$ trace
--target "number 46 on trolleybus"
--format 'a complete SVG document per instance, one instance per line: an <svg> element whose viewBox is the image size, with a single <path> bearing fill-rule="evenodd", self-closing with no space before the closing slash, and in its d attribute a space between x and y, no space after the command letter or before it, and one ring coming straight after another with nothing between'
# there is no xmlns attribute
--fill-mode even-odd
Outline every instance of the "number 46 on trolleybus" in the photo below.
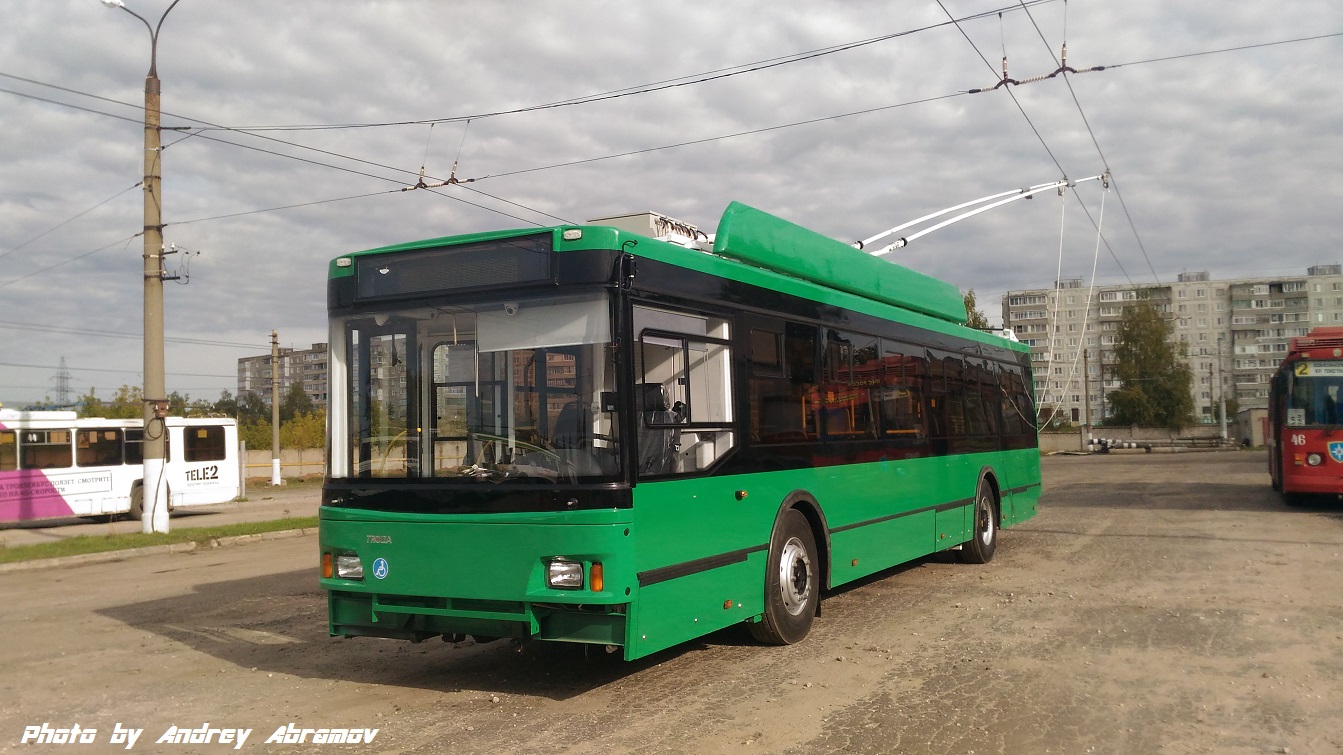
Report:
<svg viewBox="0 0 1343 755"><path fill-rule="evenodd" d="M1280 491L1286 504L1298 505L1312 495L1343 495L1343 413L1339 409L1343 388L1343 327L1314 328L1306 336L1291 338L1288 353L1271 380L1266 442L1269 449L1269 469L1274 489Z"/></svg>
<svg viewBox="0 0 1343 755"><path fill-rule="evenodd" d="M1000 529L1034 516L1041 488L1028 349L1023 344L963 326L967 311L957 288L735 202L711 237L655 213L593 221L588 225L484 233L420 241L342 256L330 266L331 380L329 467L320 514L321 585L327 591L330 634L351 637L548 640L601 645L632 660L733 624L745 624L761 642L799 642L813 624L822 591L931 553L958 548L964 561L984 564L994 556Z"/></svg>

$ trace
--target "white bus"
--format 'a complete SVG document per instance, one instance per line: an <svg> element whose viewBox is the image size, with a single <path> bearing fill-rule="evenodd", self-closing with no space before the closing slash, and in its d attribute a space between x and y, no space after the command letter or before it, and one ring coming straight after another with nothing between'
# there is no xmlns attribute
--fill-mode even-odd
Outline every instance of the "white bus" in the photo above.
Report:
<svg viewBox="0 0 1343 755"><path fill-rule="evenodd" d="M78 418L74 411L18 411L0 408L0 524L43 519L128 514L136 518L141 514L143 479L142 450L144 432L141 419ZM234 419L167 417L160 426L167 435L165 474L169 509L226 502L238 496L239 470L237 429Z"/></svg>

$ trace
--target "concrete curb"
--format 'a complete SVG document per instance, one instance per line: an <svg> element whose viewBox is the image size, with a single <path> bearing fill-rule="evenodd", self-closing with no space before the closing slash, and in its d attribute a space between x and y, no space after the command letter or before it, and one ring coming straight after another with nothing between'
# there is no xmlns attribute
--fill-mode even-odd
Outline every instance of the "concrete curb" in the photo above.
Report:
<svg viewBox="0 0 1343 755"><path fill-rule="evenodd" d="M134 558L165 554L190 553L199 550L233 546L265 541L317 535L317 528L301 528L210 539L204 543L195 541L53 558L14 562L0 564L0 574L116 562Z"/></svg>

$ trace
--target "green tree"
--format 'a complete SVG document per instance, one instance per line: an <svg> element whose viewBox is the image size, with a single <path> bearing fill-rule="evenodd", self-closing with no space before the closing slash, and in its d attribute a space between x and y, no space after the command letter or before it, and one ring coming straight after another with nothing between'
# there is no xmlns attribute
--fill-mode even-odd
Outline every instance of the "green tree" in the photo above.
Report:
<svg viewBox="0 0 1343 755"><path fill-rule="evenodd" d="M238 430L240 440L244 441L248 450L267 450L271 448L272 433L270 421L266 420L245 420L240 422Z"/></svg>
<svg viewBox="0 0 1343 755"><path fill-rule="evenodd" d="M301 382L293 382L283 398L280 409L280 418L282 423L288 422L300 415L313 413L314 407L311 399L304 390Z"/></svg>
<svg viewBox="0 0 1343 755"><path fill-rule="evenodd" d="M282 422L280 428L280 448L295 449L325 448L326 439L326 415L324 410L318 409L311 412L298 415L286 422ZM239 436L249 450L271 450L272 435L271 424L268 417L260 420L249 420L241 422L239 426Z"/></svg>
<svg viewBox="0 0 1343 755"><path fill-rule="evenodd" d="M1125 425L1156 426L1179 429L1192 423L1194 406L1191 394L1192 370L1181 358L1184 350L1171 343L1172 328L1153 304L1143 301L1125 308L1118 327L1112 374L1120 381L1120 388L1107 395L1113 411L1112 424Z"/></svg>
<svg viewBox="0 0 1343 755"><path fill-rule="evenodd" d="M141 387L124 385L117 389L110 401L103 401L96 396L96 388L90 388L89 392L78 400L78 414L82 417L93 417L125 419L142 418L144 414Z"/></svg>
<svg viewBox="0 0 1343 755"><path fill-rule="evenodd" d="M239 403L234 397L231 392L226 389L221 392L220 397L212 406L211 411L215 414L228 417L237 417L239 413Z"/></svg>
<svg viewBox="0 0 1343 755"><path fill-rule="evenodd" d="M991 326L985 314L977 309L976 295L974 289L970 288L963 296L964 301L967 312L967 317L966 326L973 328L987 329Z"/></svg>
<svg viewBox="0 0 1343 755"><path fill-rule="evenodd" d="M236 404L236 415L241 422L265 421L268 425L271 414L270 409L259 395L255 392L247 392L239 395Z"/></svg>
<svg viewBox="0 0 1343 755"><path fill-rule="evenodd" d="M190 396L175 391L168 395L168 412L170 416L186 416L188 407L190 403Z"/></svg>
<svg viewBox="0 0 1343 755"><path fill-rule="evenodd" d="M289 448L307 449L314 448L324 448L326 436L326 419L325 412L319 409L312 412L297 415L289 421L281 424L281 448Z"/></svg>

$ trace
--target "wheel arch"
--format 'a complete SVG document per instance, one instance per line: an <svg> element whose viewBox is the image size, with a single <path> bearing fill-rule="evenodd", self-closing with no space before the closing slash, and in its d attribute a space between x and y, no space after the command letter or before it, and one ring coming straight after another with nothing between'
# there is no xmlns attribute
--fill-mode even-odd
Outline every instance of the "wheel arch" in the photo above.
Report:
<svg viewBox="0 0 1343 755"><path fill-rule="evenodd" d="M980 482L987 482L991 489L995 499L995 510L996 524L1000 527L1002 526L1003 512L1003 504L1002 489L996 472L991 465L985 465L979 470L976 486L976 496Z"/></svg>
<svg viewBox="0 0 1343 755"><path fill-rule="evenodd" d="M817 547L821 570L820 582L825 589L831 588L831 555L832 551L829 528L823 511L815 496L805 490L799 489L791 492L784 498L777 509L771 529L769 542L773 542L784 515L790 509L797 509L807 520ZM820 609L820 600L817 604L818 616Z"/></svg>

